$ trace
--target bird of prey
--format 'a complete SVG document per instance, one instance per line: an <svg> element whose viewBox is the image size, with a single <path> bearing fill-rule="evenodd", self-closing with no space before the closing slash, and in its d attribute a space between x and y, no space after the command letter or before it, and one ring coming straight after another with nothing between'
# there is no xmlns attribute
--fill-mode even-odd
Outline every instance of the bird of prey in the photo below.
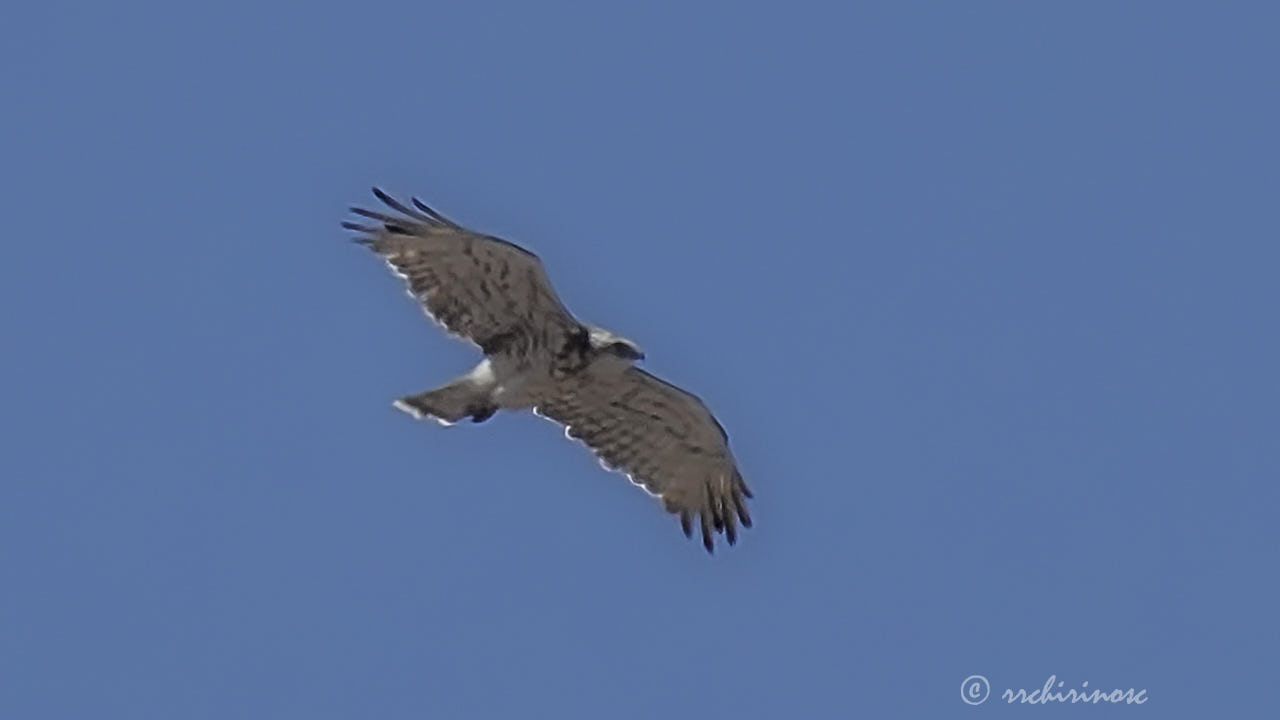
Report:
<svg viewBox="0 0 1280 720"><path fill-rule="evenodd" d="M391 212L351 208L363 221L342 223L357 234L356 241L382 257L433 321L479 347L486 356L472 371L436 389L400 398L394 406L417 418L431 418L448 426L467 418L481 423L500 409L528 409L563 426L566 436L588 445L606 469L622 473L679 517L684 534L691 537L696 519L706 551L714 552L713 533L722 533L731 545L737 541L737 525L752 526L745 499L752 496L736 465L724 429L698 397L634 365L645 357L635 343L610 331L578 321L559 300L538 257L515 244L461 227L413 197L411 208L374 187L373 193Z"/></svg>

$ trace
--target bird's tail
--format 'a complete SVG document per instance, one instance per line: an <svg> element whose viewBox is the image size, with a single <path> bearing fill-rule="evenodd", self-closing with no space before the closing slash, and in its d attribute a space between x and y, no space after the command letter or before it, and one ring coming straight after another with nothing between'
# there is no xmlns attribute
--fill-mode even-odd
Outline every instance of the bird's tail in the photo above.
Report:
<svg viewBox="0 0 1280 720"><path fill-rule="evenodd" d="M492 416L497 409L491 399L491 388L488 383L479 382L474 371L473 373L433 390L400 398L393 404L399 409L417 418L430 417L445 425L451 425L469 417L474 422L482 422Z"/></svg>

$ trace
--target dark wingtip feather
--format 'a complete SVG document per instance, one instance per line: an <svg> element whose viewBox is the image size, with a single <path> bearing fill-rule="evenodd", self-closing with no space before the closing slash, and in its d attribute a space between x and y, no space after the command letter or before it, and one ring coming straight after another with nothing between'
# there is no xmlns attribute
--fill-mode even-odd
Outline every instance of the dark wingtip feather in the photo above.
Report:
<svg viewBox="0 0 1280 720"><path fill-rule="evenodd" d="M746 506L745 495L745 487L740 484L736 491L731 494L733 506L732 510L736 510L737 515L743 527L748 528L752 527L752 521ZM725 511L729 514L729 508Z"/></svg>
<svg viewBox="0 0 1280 720"><path fill-rule="evenodd" d="M421 211L432 218L440 222L451 226L455 224L437 211L428 206L417 197L412 197L411 201L414 206Z"/></svg>
<svg viewBox="0 0 1280 720"><path fill-rule="evenodd" d="M377 187L375 185L372 189L373 193L378 199L389 207L413 219L429 223L433 222L434 218L426 216L406 206Z"/></svg>
<svg viewBox="0 0 1280 720"><path fill-rule="evenodd" d="M377 232L376 228L349 221L342 221L341 226L345 229L359 232L372 233L370 234ZM363 237L355 240L358 242L365 240Z"/></svg>
<svg viewBox="0 0 1280 720"><path fill-rule="evenodd" d="M429 207L421 200L414 195L411 199L412 204L421 211L429 215L437 215L436 211Z"/></svg>
<svg viewBox="0 0 1280 720"><path fill-rule="evenodd" d="M704 512L704 520L707 512L709 512L716 532L723 532L723 523L720 505L714 494L710 483L704 484L705 492L705 500L708 510Z"/></svg>
<svg viewBox="0 0 1280 720"><path fill-rule="evenodd" d="M681 511L680 516L681 527L686 538L692 537L692 516L686 511Z"/></svg>
<svg viewBox="0 0 1280 720"><path fill-rule="evenodd" d="M712 521L709 515L709 511L704 511L701 516L700 521L701 533L704 546L708 553L714 553L714 544L711 533Z"/></svg>
<svg viewBox="0 0 1280 720"><path fill-rule="evenodd" d="M386 214L373 211L364 208L352 206L348 209L352 213L362 217L378 221L384 223L395 223L403 221L403 218L397 218Z"/></svg>

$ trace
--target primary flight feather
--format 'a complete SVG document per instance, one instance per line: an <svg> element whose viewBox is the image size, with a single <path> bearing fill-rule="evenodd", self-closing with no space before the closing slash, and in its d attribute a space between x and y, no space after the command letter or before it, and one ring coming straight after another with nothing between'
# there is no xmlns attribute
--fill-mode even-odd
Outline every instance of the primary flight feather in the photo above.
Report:
<svg viewBox="0 0 1280 720"><path fill-rule="evenodd" d="M480 423L500 409L529 409L564 426L566 435L589 446L607 469L621 472L679 517L684 534L691 535L697 523L705 549L714 550L713 533L723 533L731 545L737 540L737 525L752 526L745 499L752 497L729 450L727 434L699 398L633 365L645 356L631 340L576 320L557 296L538 257L513 243L463 228L414 198L408 207L375 187L373 192L392 212L351 208L363 221L342 223L357 234L356 241L383 257L391 269L407 282L410 295L421 303L427 315L451 333L477 345L486 357L469 373L434 390L400 398L394 405L417 418L432 418L447 426L467 418Z"/></svg>

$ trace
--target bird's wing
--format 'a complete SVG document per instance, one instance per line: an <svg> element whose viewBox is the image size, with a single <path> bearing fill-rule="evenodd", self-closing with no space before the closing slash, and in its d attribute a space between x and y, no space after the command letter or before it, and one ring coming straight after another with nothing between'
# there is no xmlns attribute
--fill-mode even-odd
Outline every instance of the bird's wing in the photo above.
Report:
<svg viewBox="0 0 1280 720"><path fill-rule="evenodd" d="M450 221L414 198L412 209L374 187L375 196L393 210L393 214L351 207L351 211L373 223L343 222L343 226L358 233L357 241L382 256L395 273L407 281L410 295L421 303L428 316L452 333L472 341L490 355L516 343L547 344L550 333L565 334L579 331L579 325L557 296L537 255L501 239L473 232Z"/></svg>
<svg viewBox="0 0 1280 720"><path fill-rule="evenodd" d="M593 450L607 469L621 472L652 495L661 498L666 509L679 516L686 536L692 533L694 518L699 520L703 544L709 552L713 551L712 531L724 533L731 545L737 540L737 522L748 528L752 523L745 501L752 496L737 468L722 427L699 398L640 369L632 367L618 374L596 375L588 371L560 382L555 396L537 404L537 413L565 426L565 436L581 441Z"/></svg>

